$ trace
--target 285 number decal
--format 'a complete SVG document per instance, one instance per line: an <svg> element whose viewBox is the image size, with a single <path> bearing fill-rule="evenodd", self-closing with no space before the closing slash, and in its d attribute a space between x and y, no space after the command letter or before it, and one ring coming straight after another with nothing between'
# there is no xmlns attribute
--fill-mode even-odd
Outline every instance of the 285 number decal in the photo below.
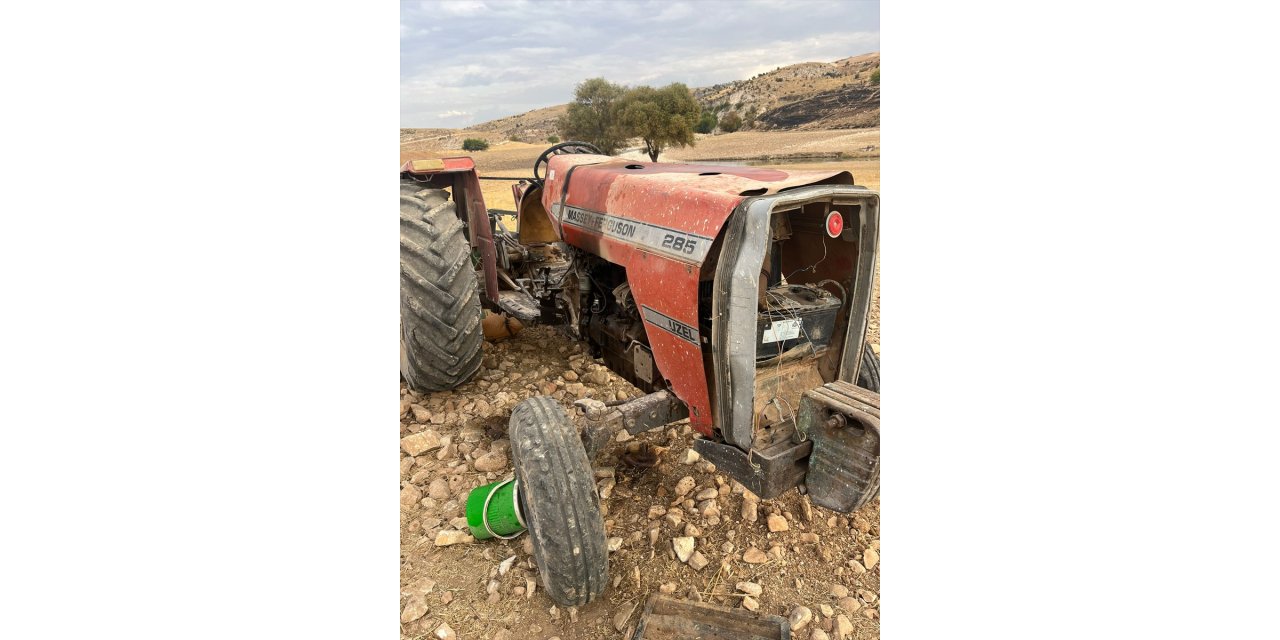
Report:
<svg viewBox="0 0 1280 640"><path fill-rule="evenodd" d="M682 236L675 236L671 234L666 234L662 243L662 247L671 249L677 252L682 252L686 254L693 254L696 248L696 240L692 239L688 239Z"/></svg>

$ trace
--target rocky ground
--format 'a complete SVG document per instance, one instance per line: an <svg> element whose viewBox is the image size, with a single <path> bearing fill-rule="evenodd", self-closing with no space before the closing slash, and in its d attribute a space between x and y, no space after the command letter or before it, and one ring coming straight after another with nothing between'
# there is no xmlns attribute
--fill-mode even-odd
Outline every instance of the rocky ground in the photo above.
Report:
<svg viewBox="0 0 1280 640"><path fill-rule="evenodd" d="M640 396L641 392L588 356L581 346L548 327L533 327L506 341L486 344L483 368L473 380L451 392L417 394L401 385L401 617L403 638L517 639L608 639L631 637L649 594L665 593L792 618L797 639L879 638L879 498L856 514L842 515L813 505L796 489L774 500L759 500L691 451L692 432L686 421L611 443L594 462L610 544L610 588L594 603L575 609L560 609L540 590L529 539L477 541L468 534L463 509L471 488L512 476L506 427L513 406L532 395L550 395L570 411L574 400L585 397L616 400ZM659 462L651 468L630 467L619 455L641 442L654 446ZM878 277L869 339L879 349Z"/></svg>

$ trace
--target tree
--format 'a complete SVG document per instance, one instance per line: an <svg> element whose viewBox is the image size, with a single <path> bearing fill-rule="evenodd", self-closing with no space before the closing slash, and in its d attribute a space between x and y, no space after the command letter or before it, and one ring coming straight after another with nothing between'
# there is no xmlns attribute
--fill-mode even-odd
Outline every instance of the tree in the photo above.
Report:
<svg viewBox="0 0 1280 640"><path fill-rule="evenodd" d="M757 105L753 105L746 111L742 126L749 129L754 128L755 122L759 115L759 111Z"/></svg>
<svg viewBox="0 0 1280 640"><path fill-rule="evenodd" d="M709 111L703 111L694 129L695 133L707 134L712 132L717 124L717 119L713 112Z"/></svg>
<svg viewBox="0 0 1280 640"><path fill-rule="evenodd" d="M872 85L878 85L880 81L880 71L878 67L870 76L870 81Z"/></svg>
<svg viewBox="0 0 1280 640"><path fill-rule="evenodd" d="M489 148L489 143L483 139L469 138L464 140L462 147L464 151L482 151Z"/></svg>
<svg viewBox="0 0 1280 640"><path fill-rule="evenodd" d="M720 119L719 124L720 129L728 134L736 131L742 126L742 118L738 115L736 111L731 111Z"/></svg>
<svg viewBox="0 0 1280 640"><path fill-rule="evenodd" d="M641 137L651 160L656 162L663 148L691 146L695 143L693 133L701 110L687 86L681 83L673 83L660 89L643 86L628 91L617 104L617 121L621 126L621 131L629 137Z"/></svg>
<svg viewBox="0 0 1280 640"><path fill-rule="evenodd" d="M607 155L612 155L621 147L627 137L620 129L615 119L615 105L626 91L623 86L611 83L603 78L591 78L576 86L573 102L569 104L567 113L558 122L561 135L566 139L589 142L597 146Z"/></svg>
<svg viewBox="0 0 1280 640"><path fill-rule="evenodd" d="M560 139L557 135L551 135L547 137L546 141L549 143L553 144L557 143L561 140Z"/></svg>

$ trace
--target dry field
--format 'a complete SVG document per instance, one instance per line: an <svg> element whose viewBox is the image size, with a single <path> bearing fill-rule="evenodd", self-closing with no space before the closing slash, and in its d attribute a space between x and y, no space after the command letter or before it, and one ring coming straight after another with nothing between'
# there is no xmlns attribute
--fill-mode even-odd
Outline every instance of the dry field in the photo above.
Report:
<svg viewBox="0 0 1280 640"><path fill-rule="evenodd" d="M695 147L667 150L660 157L661 161L710 163L717 159L738 162L748 159L758 159L762 166L784 169L842 169L852 171L857 183L879 190L879 128L869 129L818 131L744 131L731 134L699 135ZM505 141L496 142L485 152L469 152L456 148L438 148L432 139L401 144L400 163L413 159L453 156L468 156L474 159L481 176L527 177L532 175L532 166L538 155L550 145ZM488 208L511 210L515 208L510 186L515 182L484 180L481 188ZM820 162L796 162L787 158L832 155L838 153L845 155ZM647 154L634 150L621 154L625 157L647 160ZM863 150L872 145L874 150Z"/></svg>
<svg viewBox="0 0 1280 640"><path fill-rule="evenodd" d="M401 638L520 639L629 639L648 595L666 592L728 606L743 606L741 587L761 590L754 599L760 613L788 616L804 606L810 619L792 636L798 640L845 637L866 640L879 637L880 552L879 499L856 514L841 515L813 505L795 489L774 500L754 501L709 462L686 459L692 436L686 420L624 441L614 441L595 459L608 535L617 548L608 555L611 586L598 601L576 609L560 609L542 592L527 535L510 541L471 541L438 547L439 532L466 529L463 508L471 488L511 476L506 425L513 406L532 395L550 395L568 410L580 396L616 401L642 393L583 352L583 347L548 327L533 327L502 343L486 343L483 367L473 380L450 392L416 394L401 384L401 435L435 443L426 451L401 452ZM828 142L789 132L732 134L663 156L681 160L749 153L753 149L796 149L825 152L878 143L878 131L827 131ZM472 154L483 175L527 175L543 145L505 144L480 153L424 149L402 150L401 159ZM879 189L879 158L770 165L782 168L852 170L859 184ZM715 510L696 509L675 495L677 483L688 476L696 485L690 495L716 488ZM658 465L647 469L629 466L619 455L637 442L652 444L660 452ZM699 569L676 559L672 539L690 535L708 564ZM490 208L514 209L508 182L483 182ZM879 284L877 276L868 340L879 350Z"/></svg>

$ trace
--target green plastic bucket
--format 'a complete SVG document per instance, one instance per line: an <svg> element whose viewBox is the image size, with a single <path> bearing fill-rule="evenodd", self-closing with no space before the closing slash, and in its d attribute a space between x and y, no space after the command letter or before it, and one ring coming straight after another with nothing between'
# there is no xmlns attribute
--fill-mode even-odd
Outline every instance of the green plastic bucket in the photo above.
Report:
<svg viewBox="0 0 1280 640"><path fill-rule="evenodd" d="M513 479L503 481L477 487L470 492L466 505L466 516L471 533L478 540L494 538L509 539L516 537L527 528L517 499L519 482Z"/></svg>

